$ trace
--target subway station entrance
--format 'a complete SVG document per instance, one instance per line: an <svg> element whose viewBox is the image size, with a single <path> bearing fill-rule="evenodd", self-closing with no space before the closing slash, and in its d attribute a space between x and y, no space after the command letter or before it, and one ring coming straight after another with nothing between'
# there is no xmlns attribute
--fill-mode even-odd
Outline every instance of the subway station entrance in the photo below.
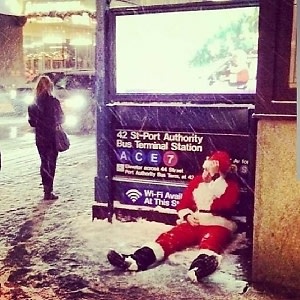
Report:
<svg viewBox="0 0 300 300"><path fill-rule="evenodd" d="M240 183L241 195L236 216L240 231L245 231L251 237L254 195L255 143L256 126L253 118L256 78L258 31L258 1L230 1L224 4L203 2L195 4L183 3L175 5L113 7L107 8L101 4L99 8L98 33L97 39L99 43L98 69L100 73L98 84L97 146L98 164L97 175L95 179L95 197L96 203L93 207L93 218L107 218L111 222L114 215L119 219L128 220L143 218L174 225L177 219L175 208L188 181L202 170L202 163L211 152L217 150L225 150L231 155ZM211 35L199 34L198 29L204 26L211 27ZM247 34L240 34L247 27ZM214 18L217 13L218 19Z"/></svg>

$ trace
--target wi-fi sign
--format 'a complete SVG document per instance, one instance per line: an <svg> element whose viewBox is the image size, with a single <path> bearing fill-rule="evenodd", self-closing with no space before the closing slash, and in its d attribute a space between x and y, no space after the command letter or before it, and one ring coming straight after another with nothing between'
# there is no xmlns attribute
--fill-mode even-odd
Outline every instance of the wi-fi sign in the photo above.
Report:
<svg viewBox="0 0 300 300"><path fill-rule="evenodd" d="M131 189L129 190L125 193L128 198L134 203L142 196L142 194L139 190L135 189Z"/></svg>

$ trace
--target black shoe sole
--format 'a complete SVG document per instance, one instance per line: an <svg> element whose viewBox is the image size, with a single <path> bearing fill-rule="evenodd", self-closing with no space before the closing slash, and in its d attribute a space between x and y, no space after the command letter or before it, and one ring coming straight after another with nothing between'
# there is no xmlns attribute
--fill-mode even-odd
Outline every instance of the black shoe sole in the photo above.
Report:
<svg viewBox="0 0 300 300"><path fill-rule="evenodd" d="M202 278L206 277L213 273L217 268L218 266L218 262L215 256L210 256L201 254L194 260L190 268L190 270L193 269L195 269L195 274L197 278L198 281L200 282Z"/></svg>
<svg viewBox="0 0 300 300"><path fill-rule="evenodd" d="M119 268L123 270L126 270L128 268L129 264L125 261L125 257L121 254L113 250L110 250L107 255L107 260L108 258L109 263L115 267Z"/></svg>

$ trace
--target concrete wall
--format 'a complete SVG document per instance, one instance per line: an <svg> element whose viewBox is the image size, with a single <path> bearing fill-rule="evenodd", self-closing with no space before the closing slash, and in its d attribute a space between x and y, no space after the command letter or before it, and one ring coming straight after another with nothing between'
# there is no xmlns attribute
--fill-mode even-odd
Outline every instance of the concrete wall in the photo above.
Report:
<svg viewBox="0 0 300 300"><path fill-rule="evenodd" d="M254 231L253 268L253 281L266 282L299 289L300 285L300 183L296 178L296 133L297 129L296 121L270 120L260 120L258 123L257 140L257 152L255 194Z"/></svg>
<svg viewBox="0 0 300 300"><path fill-rule="evenodd" d="M14 83L18 83L24 75L23 50L23 26L25 21L25 17L19 17L0 14L0 75L0 84L8 85Z"/></svg>

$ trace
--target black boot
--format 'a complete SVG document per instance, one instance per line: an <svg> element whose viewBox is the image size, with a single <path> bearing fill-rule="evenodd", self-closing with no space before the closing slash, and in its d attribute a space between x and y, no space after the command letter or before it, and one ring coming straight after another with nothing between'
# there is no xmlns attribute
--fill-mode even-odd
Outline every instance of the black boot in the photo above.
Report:
<svg viewBox="0 0 300 300"><path fill-rule="evenodd" d="M42 199L47 200L57 200L59 197L56 195L52 193L44 193L44 198Z"/></svg>
<svg viewBox="0 0 300 300"><path fill-rule="evenodd" d="M57 200L59 197L54 194L53 193L53 184L45 185L44 183L44 198L42 199L47 200Z"/></svg>
<svg viewBox="0 0 300 300"><path fill-rule="evenodd" d="M156 262L156 257L152 249L148 247L142 247L130 255L121 254L111 249L107 255L108 260L110 264L123 270L140 271L146 270L149 266Z"/></svg>
<svg viewBox="0 0 300 300"><path fill-rule="evenodd" d="M218 265L218 260L216 256L214 255L200 254L192 263L189 270L188 275L193 281L197 281L200 282L202 278L207 276L211 274L217 269Z"/></svg>
<svg viewBox="0 0 300 300"><path fill-rule="evenodd" d="M151 248L147 247L143 247L134 252L134 253L132 256L133 259L137 262L138 270L146 270L148 267L156 262L156 257L153 250Z"/></svg>
<svg viewBox="0 0 300 300"><path fill-rule="evenodd" d="M131 256L129 255L121 254L119 253L114 250L110 250L107 255L107 258L111 265L112 265L121 269L126 270L130 265L130 263L125 261L126 259L127 258Z"/></svg>

